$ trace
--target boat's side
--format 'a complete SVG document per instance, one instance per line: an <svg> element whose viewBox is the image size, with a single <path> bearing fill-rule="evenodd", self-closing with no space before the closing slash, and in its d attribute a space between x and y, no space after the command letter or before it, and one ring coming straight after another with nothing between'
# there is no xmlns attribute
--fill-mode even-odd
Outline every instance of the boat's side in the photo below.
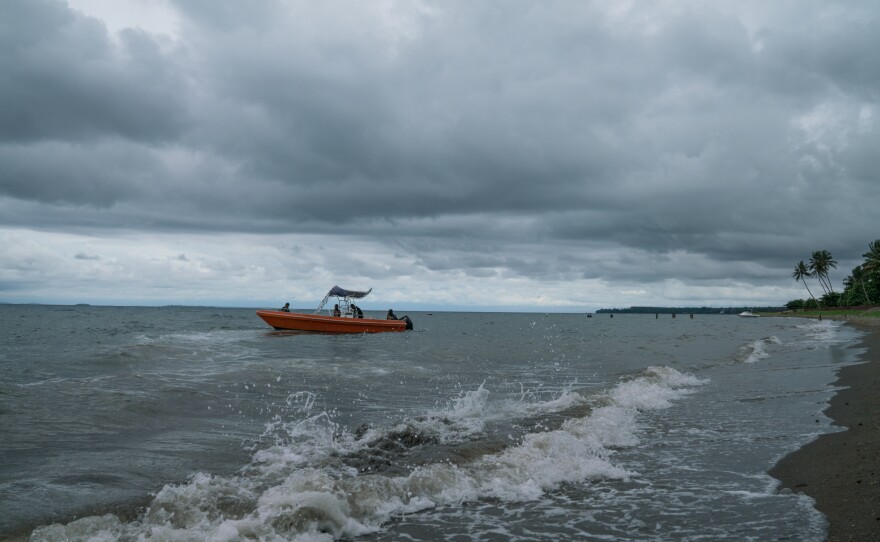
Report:
<svg viewBox="0 0 880 542"><path fill-rule="evenodd" d="M402 320L384 320L364 318L349 318L266 310L259 310L255 313L273 328L280 330L293 330L338 333L370 333L392 331L406 331L406 322Z"/></svg>

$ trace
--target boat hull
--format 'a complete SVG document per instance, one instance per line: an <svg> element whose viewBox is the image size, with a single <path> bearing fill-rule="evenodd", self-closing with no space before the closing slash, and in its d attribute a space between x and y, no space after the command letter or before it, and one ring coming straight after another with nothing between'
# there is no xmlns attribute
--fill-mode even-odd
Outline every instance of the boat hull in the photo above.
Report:
<svg viewBox="0 0 880 542"><path fill-rule="evenodd" d="M291 330L332 333L370 333L394 331L405 331L407 326L405 320L384 320L364 318L350 318L329 316L314 314L307 314L268 310L259 310L255 313L270 326L277 330Z"/></svg>

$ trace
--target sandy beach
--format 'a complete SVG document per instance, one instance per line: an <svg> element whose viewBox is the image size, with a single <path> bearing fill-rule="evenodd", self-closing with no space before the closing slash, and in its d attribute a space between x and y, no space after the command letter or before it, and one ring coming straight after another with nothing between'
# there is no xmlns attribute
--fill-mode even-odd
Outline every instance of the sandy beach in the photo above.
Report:
<svg viewBox="0 0 880 542"><path fill-rule="evenodd" d="M816 507L827 516L829 523L828 541L849 541L880 540L880 318L850 318L846 322L869 332L863 345L867 350L863 357L865 363L842 368L839 373L837 384L841 389L832 399L826 413L835 423L848 430L822 436L781 460L769 473L782 482L783 488L807 494L816 501Z"/></svg>

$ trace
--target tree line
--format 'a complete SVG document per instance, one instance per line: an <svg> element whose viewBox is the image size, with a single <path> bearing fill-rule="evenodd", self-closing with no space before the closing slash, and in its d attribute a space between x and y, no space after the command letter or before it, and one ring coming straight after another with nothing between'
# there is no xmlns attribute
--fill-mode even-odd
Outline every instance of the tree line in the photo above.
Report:
<svg viewBox="0 0 880 542"><path fill-rule="evenodd" d="M778 312L784 309L779 306L767 306L763 307L757 306L725 307L663 307L641 306L635 306L627 308L603 308L596 311L597 314L604 314L608 313L617 314L675 314L679 315L686 314L737 314L743 311L764 312Z"/></svg>
<svg viewBox="0 0 880 542"><path fill-rule="evenodd" d="M843 280L843 290L839 292L834 290L832 282L828 275L829 271L838 267L829 250L821 250L813 252L808 263L801 261L797 263L792 274L795 281L803 283L809 295L809 299L799 299L790 301L785 305L789 309L804 309L870 305L877 303L880 298L880 238L868 244L868 251L863 254L864 262L852 269L851 273ZM810 287L809 279L813 279L813 286L817 281L819 288L815 291L822 294L817 298Z"/></svg>

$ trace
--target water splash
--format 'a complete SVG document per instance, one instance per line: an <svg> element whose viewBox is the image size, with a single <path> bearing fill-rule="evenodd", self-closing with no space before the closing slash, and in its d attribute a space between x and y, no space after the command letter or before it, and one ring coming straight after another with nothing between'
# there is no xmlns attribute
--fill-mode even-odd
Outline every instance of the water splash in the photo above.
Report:
<svg viewBox="0 0 880 542"><path fill-rule="evenodd" d="M462 462L440 461L399 471L364 473L345 460L368 452L384 439L403 441L406 434L413 438L403 444L405 449L434 443L480 441L487 419L501 414L490 407L488 390L483 385L450 401L449 406L389 427L351 433L334 422L331 412L314 413L315 395L293 393L289 404L300 407L298 420L273 419L267 426L265 435L273 444L254 454L252 463L233 476L194 475L187 483L163 487L139 521L125 524L112 516L85 518L69 524L44 527L34 532L34 539L56 540L76 538L97 539L139 538L236 540L243 539L328 540L353 537L377 531L392 517L447 505L491 499L507 502L534 501L564 483L578 483L599 479L628 479L638 474L613 463L616 449L640 445L638 417L644 412L668 407L706 382L668 367L653 367L589 399L597 406L578 416L566 419L558 429L527 433L518 444L491 448ZM512 416L567 408L586 399L568 390L559 398L540 404L524 405L507 414ZM416 432L401 432L402 426Z"/></svg>

